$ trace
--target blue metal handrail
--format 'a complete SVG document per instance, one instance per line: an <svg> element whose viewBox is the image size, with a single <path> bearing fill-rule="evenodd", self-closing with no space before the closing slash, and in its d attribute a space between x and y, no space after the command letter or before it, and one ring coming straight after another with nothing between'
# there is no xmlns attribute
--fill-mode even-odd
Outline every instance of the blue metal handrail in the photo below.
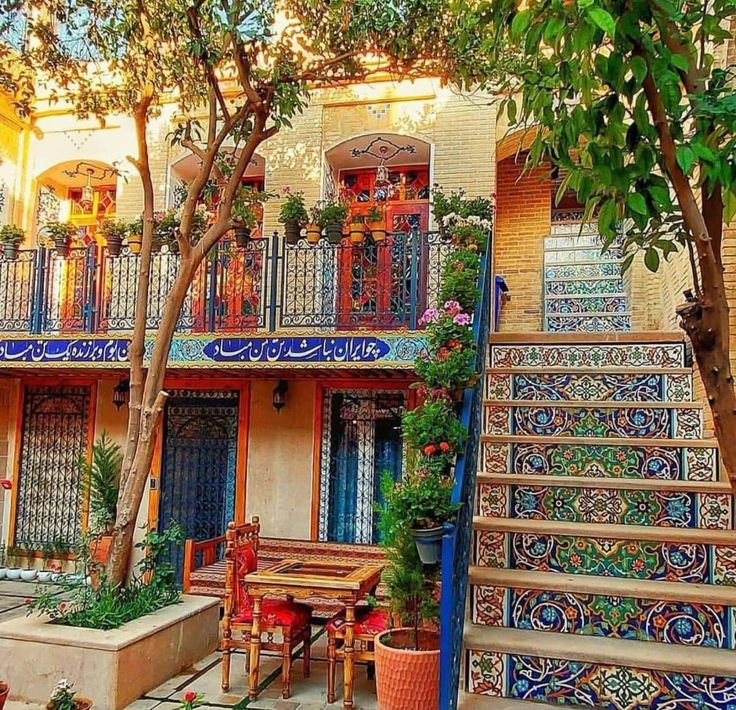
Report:
<svg viewBox="0 0 736 710"><path fill-rule="evenodd" d="M468 577L468 567L472 533L472 523L479 450L486 350L489 331L492 286L490 282L490 261L491 245L490 240L482 259L479 286L480 297L474 315L473 332L476 349L476 368L477 380L473 386L466 389L463 397L460 420L467 434L465 445L457 457L451 501L461 506L455 523L446 523L442 544L440 615L440 710L455 710L457 705Z"/></svg>

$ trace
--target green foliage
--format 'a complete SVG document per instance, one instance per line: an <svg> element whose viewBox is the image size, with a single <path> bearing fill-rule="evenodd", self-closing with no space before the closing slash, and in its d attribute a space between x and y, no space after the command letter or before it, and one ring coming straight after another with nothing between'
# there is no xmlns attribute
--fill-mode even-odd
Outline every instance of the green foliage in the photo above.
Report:
<svg viewBox="0 0 736 710"><path fill-rule="evenodd" d="M314 213L318 225L323 228L330 224L336 224L343 225L347 217L349 211L348 206L344 201L337 199L329 199L321 202L317 204Z"/></svg>
<svg viewBox="0 0 736 710"><path fill-rule="evenodd" d="M40 588L42 593L28 604L28 612L49 615L53 623L69 626L105 630L115 629L129 622L178 602L181 594L176 583L174 568L169 559L169 551L172 545L183 545L184 533L180 526L173 522L162 533L148 531L141 542L136 545L144 554L131 581L122 588L117 588L109 582L103 569L94 563L90 555L89 538L84 539L77 545L75 563L77 570L75 575L64 575L58 583L63 590L61 595L55 590Z"/></svg>
<svg viewBox="0 0 736 710"><path fill-rule="evenodd" d="M91 530L95 533L110 533L116 517L120 479L123 457L120 446L111 440L108 433L104 431L93 445L91 463L82 456L78 461L77 466L81 473L81 482L83 495L87 496L91 521Z"/></svg>
<svg viewBox="0 0 736 710"><path fill-rule="evenodd" d="M61 679L57 684L51 694L48 702L46 706L46 710L76 710L77 702L75 699L73 684L69 681L65 679Z"/></svg>
<svg viewBox="0 0 736 710"><path fill-rule="evenodd" d="M420 454L424 464L424 459L432 459L443 467L451 462L464 438L466 433L455 414L452 402L447 396L439 396L433 399L428 399L415 408L405 413L403 420L404 441Z"/></svg>
<svg viewBox="0 0 736 710"><path fill-rule="evenodd" d="M127 235L129 227L129 223L121 220L115 220L105 219L100 226L100 232L105 238L116 237L122 239Z"/></svg>
<svg viewBox="0 0 736 710"><path fill-rule="evenodd" d="M76 233L76 229L71 223L64 223L56 221L45 223L40 231L46 236L53 240L71 240Z"/></svg>
<svg viewBox="0 0 736 710"><path fill-rule="evenodd" d="M281 205L279 215L279 222L283 224L291 223L299 225L305 224L308 218L304 195L301 191L294 192L290 191L286 191Z"/></svg>
<svg viewBox="0 0 736 710"><path fill-rule="evenodd" d="M24 240L25 232L22 228L8 224L1 226L0 229L0 243L19 244Z"/></svg>
<svg viewBox="0 0 736 710"><path fill-rule="evenodd" d="M457 301L465 312L472 312L479 297L478 282L480 271L481 258L478 251L465 248L454 250L448 258L443 268L441 279L441 284L438 297L440 302Z"/></svg>
<svg viewBox="0 0 736 710"><path fill-rule="evenodd" d="M275 196L270 193L262 191L256 191L247 185L241 185L236 191L231 210L231 216L235 222L245 227L254 228L258 226L263 210L263 204Z"/></svg>
<svg viewBox="0 0 736 710"><path fill-rule="evenodd" d="M381 222L385 219L383 210L375 205L372 205L367 211L365 216L367 222Z"/></svg>
<svg viewBox="0 0 736 710"><path fill-rule="evenodd" d="M393 519L393 525L403 524L412 529L428 529L440 526L453 518L460 506L451 503L452 481L436 471L426 468L422 468L405 476L403 480L394 485L393 478L384 474L382 481L382 489L384 496L387 521Z"/></svg>

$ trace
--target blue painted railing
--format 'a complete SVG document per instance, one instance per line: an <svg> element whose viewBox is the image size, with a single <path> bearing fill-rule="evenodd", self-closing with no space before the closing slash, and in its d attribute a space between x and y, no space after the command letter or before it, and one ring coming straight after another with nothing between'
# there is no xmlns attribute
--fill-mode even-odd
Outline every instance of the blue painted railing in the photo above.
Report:
<svg viewBox="0 0 736 710"><path fill-rule="evenodd" d="M480 284L480 298L474 315L473 330L477 351L475 371L479 376L474 386L465 390L460 416L461 422L467 433L465 446L456 460L452 501L461 505L456 522L446 524L442 544L440 616L440 710L455 710L458 698L468 577L468 568L472 539L472 526L477 468L479 455L486 351L491 317L491 292L496 289L495 300L500 297L498 282L491 286L490 261L491 246L490 242L483 257Z"/></svg>
<svg viewBox="0 0 736 710"><path fill-rule="evenodd" d="M227 239L215 246L196 273L181 312L177 328L179 332L237 333L258 330L270 332L284 328L316 331L327 330L393 329L418 330L418 319L427 307L436 305L441 275L450 245L435 232L394 233L379 243L368 237L358 246L346 240L334 245L322 239L316 246L307 243L287 244L278 235L250 240L244 248ZM65 257L46 247L20 251L12 260L0 255L0 332L41 334L130 332L133 328L140 256L125 249L114 257L104 248L94 245L71 249ZM157 328L179 264L180 254L165 249L153 255L150 276L151 281L146 324L149 329Z"/></svg>

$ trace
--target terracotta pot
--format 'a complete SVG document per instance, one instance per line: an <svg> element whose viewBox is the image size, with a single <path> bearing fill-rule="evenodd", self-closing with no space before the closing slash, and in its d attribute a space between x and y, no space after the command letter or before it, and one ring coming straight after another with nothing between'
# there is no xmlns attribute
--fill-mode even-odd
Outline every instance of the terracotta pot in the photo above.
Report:
<svg viewBox="0 0 736 710"><path fill-rule="evenodd" d="M92 542L90 551L94 562L102 565L106 564L109 558L110 547L112 539L112 535L102 535Z"/></svg>
<svg viewBox="0 0 736 710"><path fill-rule="evenodd" d="M319 225L312 223L308 223L305 228L307 242L310 244L315 245L318 243L321 238L321 229Z"/></svg>
<svg viewBox="0 0 736 710"><path fill-rule="evenodd" d="M369 222L368 225L372 237L375 242L380 242L386 239L387 234L385 222L381 221L375 222Z"/></svg>
<svg viewBox="0 0 736 710"><path fill-rule="evenodd" d="M235 229L235 236L236 246L242 248L247 247L251 236L251 228L247 227Z"/></svg>
<svg viewBox="0 0 736 710"><path fill-rule="evenodd" d="M106 237L107 249L109 256L115 257L119 255L121 251L123 238L119 235L111 235Z"/></svg>
<svg viewBox="0 0 736 710"><path fill-rule="evenodd" d="M82 696L74 696L75 706L76 710L89 710L93 705L93 700L89 699Z"/></svg>
<svg viewBox="0 0 736 710"><path fill-rule="evenodd" d="M405 649L403 645L412 646L411 639L412 629L393 629L376 637L375 644L376 687L379 710L439 710L439 677L440 673L439 638L436 632L424 630L420 631L420 639L423 647L431 649L418 651ZM387 645L390 637L392 645Z"/></svg>
<svg viewBox="0 0 736 710"><path fill-rule="evenodd" d="M284 224L284 228L285 236L287 244L294 245L298 243L300 236L301 232L301 228L299 224L295 222L288 222Z"/></svg>
<svg viewBox="0 0 736 710"><path fill-rule="evenodd" d="M349 225L349 234L350 240L352 244L357 245L362 244L365 238L365 226L363 223L355 222Z"/></svg>
<svg viewBox="0 0 736 710"><path fill-rule="evenodd" d="M436 564L441 560L442 538L444 529L442 525L437 527L428 529L412 529L412 535L414 539L421 562L426 565Z"/></svg>
<svg viewBox="0 0 736 710"><path fill-rule="evenodd" d="M142 235L138 234L130 234L127 238L127 243L130 249L131 253L136 254L140 253L141 249L142 239Z"/></svg>
<svg viewBox="0 0 736 710"><path fill-rule="evenodd" d="M71 240L67 237L53 237L52 240L56 251L60 256L65 257L69 255Z"/></svg>
<svg viewBox="0 0 736 710"><path fill-rule="evenodd" d="M325 229L327 238L330 243L335 244L339 244L342 238L342 225L339 223L331 223L327 224Z"/></svg>
<svg viewBox="0 0 736 710"><path fill-rule="evenodd" d="M0 681L0 710L2 710L4 706L8 696L9 692L9 687L7 683Z"/></svg>

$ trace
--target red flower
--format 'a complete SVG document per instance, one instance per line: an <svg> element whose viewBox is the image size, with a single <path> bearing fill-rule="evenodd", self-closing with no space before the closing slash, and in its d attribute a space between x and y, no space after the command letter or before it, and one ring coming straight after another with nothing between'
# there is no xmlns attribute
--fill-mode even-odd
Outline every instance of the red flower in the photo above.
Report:
<svg viewBox="0 0 736 710"><path fill-rule="evenodd" d="M432 455L436 453L437 447L433 444L429 444L425 446L423 450L425 455L431 456Z"/></svg>
<svg viewBox="0 0 736 710"><path fill-rule="evenodd" d="M439 445L440 450L443 452L448 452L451 448L448 442L442 441Z"/></svg>
<svg viewBox="0 0 736 710"><path fill-rule="evenodd" d="M188 703L191 703L195 701L197 697L196 693L192 691L190 691L184 694L184 701Z"/></svg>

